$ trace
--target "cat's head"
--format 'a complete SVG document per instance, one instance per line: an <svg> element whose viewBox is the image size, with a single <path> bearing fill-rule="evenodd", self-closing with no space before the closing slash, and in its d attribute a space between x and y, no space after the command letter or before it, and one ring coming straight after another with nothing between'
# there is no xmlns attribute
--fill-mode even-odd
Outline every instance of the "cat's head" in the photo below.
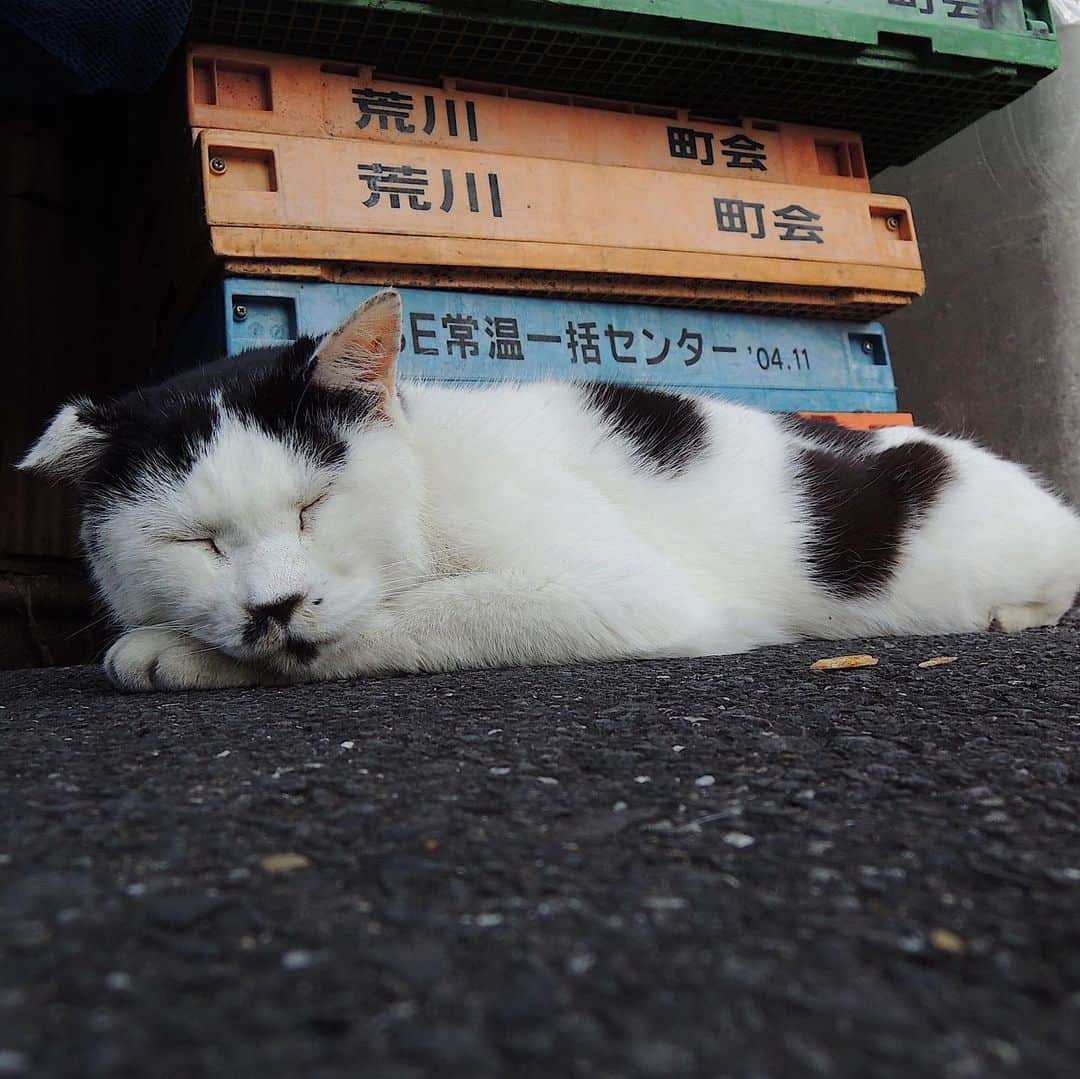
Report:
<svg viewBox="0 0 1080 1079"><path fill-rule="evenodd" d="M363 629L392 581L406 579L419 568L421 484L394 381L401 334L401 301L394 291L374 295L322 342L306 338L289 347L258 350L205 367L110 402L78 400L65 405L19 466L74 481L83 495L83 542L102 595L125 626L155 625L173 627L237 658L284 670L308 664L320 653Z"/></svg>

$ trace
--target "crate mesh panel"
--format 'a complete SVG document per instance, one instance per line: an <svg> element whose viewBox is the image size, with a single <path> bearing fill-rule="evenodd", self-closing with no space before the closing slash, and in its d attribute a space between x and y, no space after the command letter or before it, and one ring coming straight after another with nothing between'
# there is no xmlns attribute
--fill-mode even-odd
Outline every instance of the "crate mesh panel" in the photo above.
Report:
<svg viewBox="0 0 1080 1079"><path fill-rule="evenodd" d="M378 7L378 0L353 0L353 4L323 4L302 0L195 0L190 34L195 40L373 64L385 73L435 78L453 76L585 95L684 107L707 116L749 116L852 130L863 135L870 171L906 162L959 128L1016 98L1045 72L944 57L914 56L886 65L840 51L829 53L827 43L801 39L789 52L747 33L721 39L642 36L641 22L613 15L600 27L601 12L591 12L592 24L583 27L565 17L563 25L477 12L475 17L391 11Z"/></svg>

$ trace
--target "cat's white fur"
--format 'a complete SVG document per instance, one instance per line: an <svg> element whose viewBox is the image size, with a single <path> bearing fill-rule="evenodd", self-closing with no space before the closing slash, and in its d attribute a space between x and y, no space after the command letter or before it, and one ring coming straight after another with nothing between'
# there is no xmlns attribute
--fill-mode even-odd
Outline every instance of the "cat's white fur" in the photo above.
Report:
<svg viewBox="0 0 1080 1079"><path fill-rule="evenodd" d="M893 578L878 593L848 600L831 595L808 571L812 523L793 469L792 440L807 440L767 413L703 398L710 443L704 457L676 475L646 470L567 382L508 383L468 389L410 382L399 397L392 389L398 300L385 292L351 320L366 331L364 352L347 325L324 346L319 363L338 381L346 358L359 365L357 392L378 392L388 420L348 432L348 465L335 477L223 410L214 442L179 487L166 480L102 519L89 549L94 577L126 631L107 654L106 669L116 685L129 690L197 688L473 667L730 653L807 637L834 638L1023 628L1057 622L1080 590L1080 519L1022 469L962 440L899 427L876 434L879 449L911 440L932 441L948 455L954 478L906 539ZM320 647L314 663L300 664L281 652L273 632L255 647L243 643L248 608L292 594L304 596L289 628ZM93 450L73 437L73 414L64 409L26 462L47 469L50 444L62 444L67 456ZM222 554L201 543L174 541L194 528L212 528ZM325 492L325 496L298 527L298 511Z"/></svg>

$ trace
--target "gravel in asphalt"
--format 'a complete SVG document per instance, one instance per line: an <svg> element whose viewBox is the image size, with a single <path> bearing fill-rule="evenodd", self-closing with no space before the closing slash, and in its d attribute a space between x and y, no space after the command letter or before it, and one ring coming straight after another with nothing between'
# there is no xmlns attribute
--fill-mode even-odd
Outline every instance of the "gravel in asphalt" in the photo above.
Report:
<svg viewBox="0 0 1080 1079"><path fill-rule="evenodd" d="M720 659L484 672L187 695L116 696L93 668L0 673L0 1076L472 1077L885 1076L1076 1076L1080 1069L1080 624L1024 634L798 645ZM812 673L812 661L849 652L875 655L878 666ZM918 667L934 656L957 656L952 664Z"/></svg>

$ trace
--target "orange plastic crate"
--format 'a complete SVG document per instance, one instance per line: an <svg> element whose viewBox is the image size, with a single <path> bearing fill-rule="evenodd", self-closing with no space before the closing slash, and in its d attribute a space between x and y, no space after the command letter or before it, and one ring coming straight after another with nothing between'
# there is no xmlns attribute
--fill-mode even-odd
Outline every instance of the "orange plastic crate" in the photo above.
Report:
<svg viewBox="0 0 1080 1079"><path fill-rule="evenodd" d="M624 168L473 152L237 132L202 131L196 141L212 252L222 258L399 267L448 272L463 286L462 274L501 274L500 288L513 288L514 275L560 274L569 294L598 287L608 297L620 293L620 281L636 282L625 294L644 296L639 281L666 295L670 303L694 302L715 287L742 292L747 307L792 311L815 305L869 317L906 304L925 288L909 205L898 197ZM793 291L815 297L804 305L784 303ZM857 294L868 300L857 312L844 302Z"/></svg>
<svg viewBox="0 0 1080 1079"><path fill-rule="evenodd" d="M908 413L825 413L803 412L799 414L811 418L830 421L846 428L869 431L894 426L913 426L913 415Z"/></svg>
<svg viewBox="0 0 1080 1079"><path fill-rule="evenodd" d="M690 115L686 110L638 105L449 79L433 85L377 76L371 67L224 47L191 45L187 55L187 104L191 127L389 143L402 149L437 148L689 173L721 181L747 179L866 192L870 190L861 139L853 133L757 120L731 124Z"/></svg>
<svg viewBox="0 0 1080 1079"><path fill-rule="evenodd" d="M187 254L187 277L193 268L200 273L214 268L236 276L354 284L466 290L474 292L510 293L547 298L587 298L598 301L634 303L822 318L868 321L895 307L895 296L886 292L842 287L826 289L722 281L700 281L613 274L491 270L467 266L458 267L231 257L215 256L213 266L198 266L202 251ZM184 289L181 273L170 286L178 292Z"/></svg>

